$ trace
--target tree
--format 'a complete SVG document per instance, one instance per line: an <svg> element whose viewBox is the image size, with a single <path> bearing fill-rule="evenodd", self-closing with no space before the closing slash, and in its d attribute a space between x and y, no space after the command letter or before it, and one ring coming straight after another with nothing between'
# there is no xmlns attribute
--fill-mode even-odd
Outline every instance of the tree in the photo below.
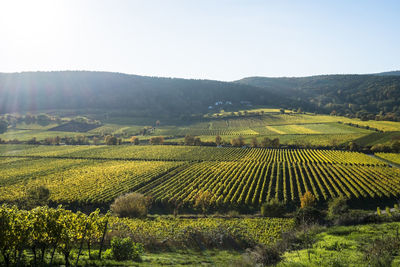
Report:
<svg viewBox="0 0 400 267"><path fill-rule="evenodd" d="M107 135L105 138L105 141L106 145L117 145L117 141L118 141L116 137L111 135Z"/></svg>
<svg viewBox="0 0 400 267"><path fill-rule="evenodd" d="M147 216L148 209L151 203L151 198L139 193L133 192L117 197L110 207L110 210L119 217L142 218Z"/></svg>
<svg viewBox="0 0 400 267"><path fill-rule="evenodd" d="M220 135L217 135L215 141L217 146L220 146L222 142L222 139Z"/></svg>
<svg viewBox="0 0 400 267"><path fill-rule="evenodd" d="M160 137L151 137L150 140L150 144L155 145L162 145L164 142L164 137L162 136L158 136Z"/></svg>
<svg viewBox="0 0 400 267"><path fill-rule="evenodd" d="M316 199L314 195L309 191L308 191L300 198L301 204L301 208L303 208L314 207L316 204Z"/></svg>
<svg viewBox="0 0 400 267"><path fill-rule="evenodd" d="M59 145L61 141L61 138L58 136L56 136L53 141L54 141L55 146L56 145Z"/></svg>
<svg viewBox="0 0 400 267"><path fill-rule="evenodd" d="M200 191L196 194L195 198L195 202L194 206L195 208L199 208L201 209L204 216L205 216L211 205L212 195L209 191Z"/></svg>
<svg viewBox="0 0 400 267"><path fill-rule="evenodd" d="M276 138L272 140L271 143L272 147L275 148L279 148L280 144L280 142L279 138Z"/></svg>
<svg viewBox="0 0 400 267"><path fill-rule="evenodd" d="M339 198L334 198L329 201L328 204L328 217L330 218L334 218L342 215L348 211L347 198L345 197L337 197Z"/></svg>
<svg viewBox="0 0 400 267"><path fill-rule="evenodd" d="M75 137L75 143L79 145L84 145L88 144L88 140L86 136L82 135L78 135L76 136Z"/></svg>
<svg viewBox="0 0 400 267"><path fill-rule="evenodd" d="M285 114L285 111L282 107L280 110L280 114Z"/></svg>
<svg viewBox="0 0 400 267"><path fill-rule="evenodd" d="M194 136L189 135L188 133L184 138L184 144L187 145L194 145L194 140L195 140Z"/></svg>
<svg viewBox="0 0 400 267"><path fill-rule="evenodd" d="M241 136L237 137L239 138L235 138L231 140L231 145L237 147L241 147L245 145L245 142L243 137Z"/></svg>
<svg viewBox="0 0 400 267"><path fill-rule="evenodd" d="M38 144L39 143L36 138L37 137L32 137L31 139L27 141L27 144Z"/></svg>
<svg viewBox="0 0 400 267"><path fill-rule="evenodd" d="M196 146L200 146L202 143L200 137L195 137L194 140L194 145Z"/></svg>
<svg viewBox="0 0 400 267"><path fill-rule="evenodd" d="M253 137L251 140L251 146L254 148L258 147L258 142L257 137Z"/></svg>
<svg viewBox="0 0 400 267"><path fill-rule="evenodd" d="M359 147L358 147L357 143L353 142L350 142L349 145L349 150L354 151L358 151Z"/></svg>
<svg viewBox="0 0 400 267"><path fill-rule="evenodd" d="M261 207L261 214L265 217L281 217L284 215L285 211L285 205L277 200L275 199L273 199L268 202L264 203Z"/></svg>
<svg viewBox="0 0 400 267"><path fill-rule="evenodd" d="M265 148L271 147L271 143L272 143L271 139L267 137L263 137L265 138L261 141L261 146Z"/></svg>
<svg viewBox="0 0 400 267"><path fill-rule="evenodd" d="M399 153L400 151L400 141L396 141L392 143L391 147L393 152Z"/></svg>
<svg viewBox="0 0 400 267"><path fill-rule="evenodd" d="M100 141L100 139L99 138L95 136L94 138L93 136L93 143L94 145L98 145Z"/></svg>
<svg viewBox="0 0 400 267"><path fill-rule="evenodd" d="M2 120L0 120L0 134L1 134L7 131L8 125L8 123L6 121Z"/></svg>
<svg viewBox="0 0 400 267"><path fill-rule="evenodd" d="M138 137L134 136L133 135L130 139L130 142L134 145L139 145L140 142Z"/></svg>
<svg viewBox="0 0 400 267"><path fill-rule="evenodd" d="M42 206L47 205L50 196L50 192L48 188L42 185L40 186L35 186L28 189L26 193L26 202L28 206L28 208L32 208L36 206Z"/></svg>

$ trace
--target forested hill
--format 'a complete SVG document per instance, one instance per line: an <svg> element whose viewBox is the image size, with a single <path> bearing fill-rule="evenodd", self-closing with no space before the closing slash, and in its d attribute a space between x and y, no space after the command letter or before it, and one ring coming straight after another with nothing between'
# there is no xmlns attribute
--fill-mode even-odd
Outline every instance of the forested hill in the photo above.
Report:
<svg viewBox="0 0 400 267"><path fill-rule="evenodd" d="M82 109L82 108L135 110L146 115L157 114L174 114L207 112L210 106L214 105L218 101L225 103L229 101L234 105L240 105L240 101L249 101L253 104L270 105L277 103L279 97L264 88L259 88L248 85L218 81L149 77L106 72L68 71L60 72L31 72L7 74L0 72L0 113L44 110L51 109Z"/></svg>
<svg viewBox="0 0 400 267"><path fill-rule="evenodd" d="M151 77L105 72L73 71L55 72L0 73L0 113L66 109L70 110L79 109L98 109L106 111L114 109L132 111L136 114L149 116L161 114L165 116L200 113L222 109L239 108L250 104L255 105L265 105L295 109L300 108L305 111L352 116L368 119L379 119L400 120L400 76L390 75L329 75L295 78L277 78L255 77L246 78L235 82L222 82L218 81ZM222 103L216 106L215 102Z"/></svg>
<svg viewBox="0 0 400 267"><path fill-rule="evenodd" d="M400 76L400 70L396 71L383 72L379 73L373 75L388 76Z"/></svg>
<svg viewBox="0 0 400 267"><path fill-rule="evenodd" d="M400 120L400 76L395 76L393 71L392 75L383 74L375 75L328 75L294 78L282 78L250 77L237 81L237 83L254 86L262 88L270 88L285 95L287 101L291 101L294 105L297 100L307 104L302 106L307 110L327 113L331 113L340 115L355 116L366 119L379 119Z"/></svg>

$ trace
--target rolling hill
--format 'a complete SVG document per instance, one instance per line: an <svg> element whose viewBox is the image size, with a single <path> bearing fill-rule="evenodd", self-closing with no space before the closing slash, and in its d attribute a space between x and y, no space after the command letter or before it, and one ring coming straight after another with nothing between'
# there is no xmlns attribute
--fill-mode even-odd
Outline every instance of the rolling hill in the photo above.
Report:
<svg viewBox="0 0 400 267"><path fill-rule="evenodd" d="M239 80L237 83L259 87L278 91L286 97L286 101L290 102L294 105L302 103L300 106L306 110L324 113L330 113L349 116L355 116L364 119L375 119L400 120L400 76L360 75L323 75L317 76L294 78L286 78L250 77Z"/></svg>
<svg viewBox="0 0 400 267"><path fill-rule="evenodd" d="M223 82L219 81L152 77L106 72L72 71L54 72L0 73L0 113L20 112L50 110L65 110L88 109L133 111L142 116L149 116L162 114L166 116L180 116L184 114L207 113L211 105L216 109L235 109L249 104L256 105L264 105L294 109L300 108L305 111L352 116L364 119L400 120L400 76L383 74L377 75L328 75L294 78L248 77L235 82ZM220 106L215 106L215 102L221 102Z"/></svg>

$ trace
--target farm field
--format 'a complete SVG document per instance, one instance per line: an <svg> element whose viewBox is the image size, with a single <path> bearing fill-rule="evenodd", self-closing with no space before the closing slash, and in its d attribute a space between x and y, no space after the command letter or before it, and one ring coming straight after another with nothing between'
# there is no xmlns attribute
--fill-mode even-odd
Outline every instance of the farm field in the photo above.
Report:
<svg viewBox="0 0 400 267"><path fill-rule="evenodd" d="M400 154L398 153L376 153L376 157L377 156L381 158L385 159L396 164L400 164Z"/></svg>
<svg viewBox="0 0 400 267"><path fill-rule="evenodd" d="M335 197L344 196L356 200L366 199L377 200L397 197L400 193L400 169L390 167L384 162L361 153L330 150L302 149L226 148L183 146L56 146L0 145L0 201L12 201L24 198L26 189L41 185L46 186L50 191L50 200L56 203L70 204L74 203L102 205L107 204L121 194L134 191L153 197L155 202L162 206L177 202L190 209L198 192L207 191L211 193L213 206L217 209L248 207L258 207L264 202L275 199L285 202L299 202L299 198L307 191L312 192L319 201L323 202Z"/></svg>
<svg viewBox="0 0 400 267"><path fill-rule="evenodd" d="M102 124L88 131L77 132L55 131L50 129L65 129L61 126L57 128L55 124L46 125L18 123L15 127L9 129L6 133L0 134L0 139L7 141L16 140L26 142L34 137L40 142L47 138L62 137L75 137L79 135L87 136L91 140L95 135L102 144L105 135L113 135L121 138L128 143L131 136L138 136L141 141L146 143L153 136L164 136L167 142L183 143L183 138L186 134L200 137L202 141L215 142L215 136L220 135L227 144L232 139L242 135L247 143L255 136L260 142L264 137L273 138L279 138L282 145L293 145L305 147L326 147L346 144L355 140L361 145L372 145L397 138L400 131L400 123L387 121L362 121L358 119L350 119L345 117L322 115L293 113L288 111L284 114L280 114L278 109L256 109L242 110L240 115L235 111L233 116L230 112L216 113L197 122L182 122L178 124L162 123L154 127L155 122L147 124L134 124L130 118L107 118ZM144 128L151 129L145 136L140 135ZM376 129L385 133L376 132Z"/></svg>

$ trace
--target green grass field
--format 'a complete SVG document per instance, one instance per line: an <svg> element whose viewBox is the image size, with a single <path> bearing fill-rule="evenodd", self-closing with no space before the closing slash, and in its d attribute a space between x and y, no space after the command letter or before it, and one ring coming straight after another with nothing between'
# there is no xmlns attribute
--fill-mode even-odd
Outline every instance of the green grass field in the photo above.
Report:
<svg viewBox="0 0 400 267"><path fill-rule="evenodd" d="M338 226L322 229L320 233L315 236L315 242L310 249L305 249L289 252L284 255L284 260L277 265L281 267L288 266L309 266L313 267L326 266L380 266L378 265L369 265L365 258L365 256L362 252L364 248L369 246L376 239L387 237L396 237L397 230L400 226L400 223L396 222L394 223L373 224L352 226ZM396 255L391 266L400 266L400 256Z"/></svg>

